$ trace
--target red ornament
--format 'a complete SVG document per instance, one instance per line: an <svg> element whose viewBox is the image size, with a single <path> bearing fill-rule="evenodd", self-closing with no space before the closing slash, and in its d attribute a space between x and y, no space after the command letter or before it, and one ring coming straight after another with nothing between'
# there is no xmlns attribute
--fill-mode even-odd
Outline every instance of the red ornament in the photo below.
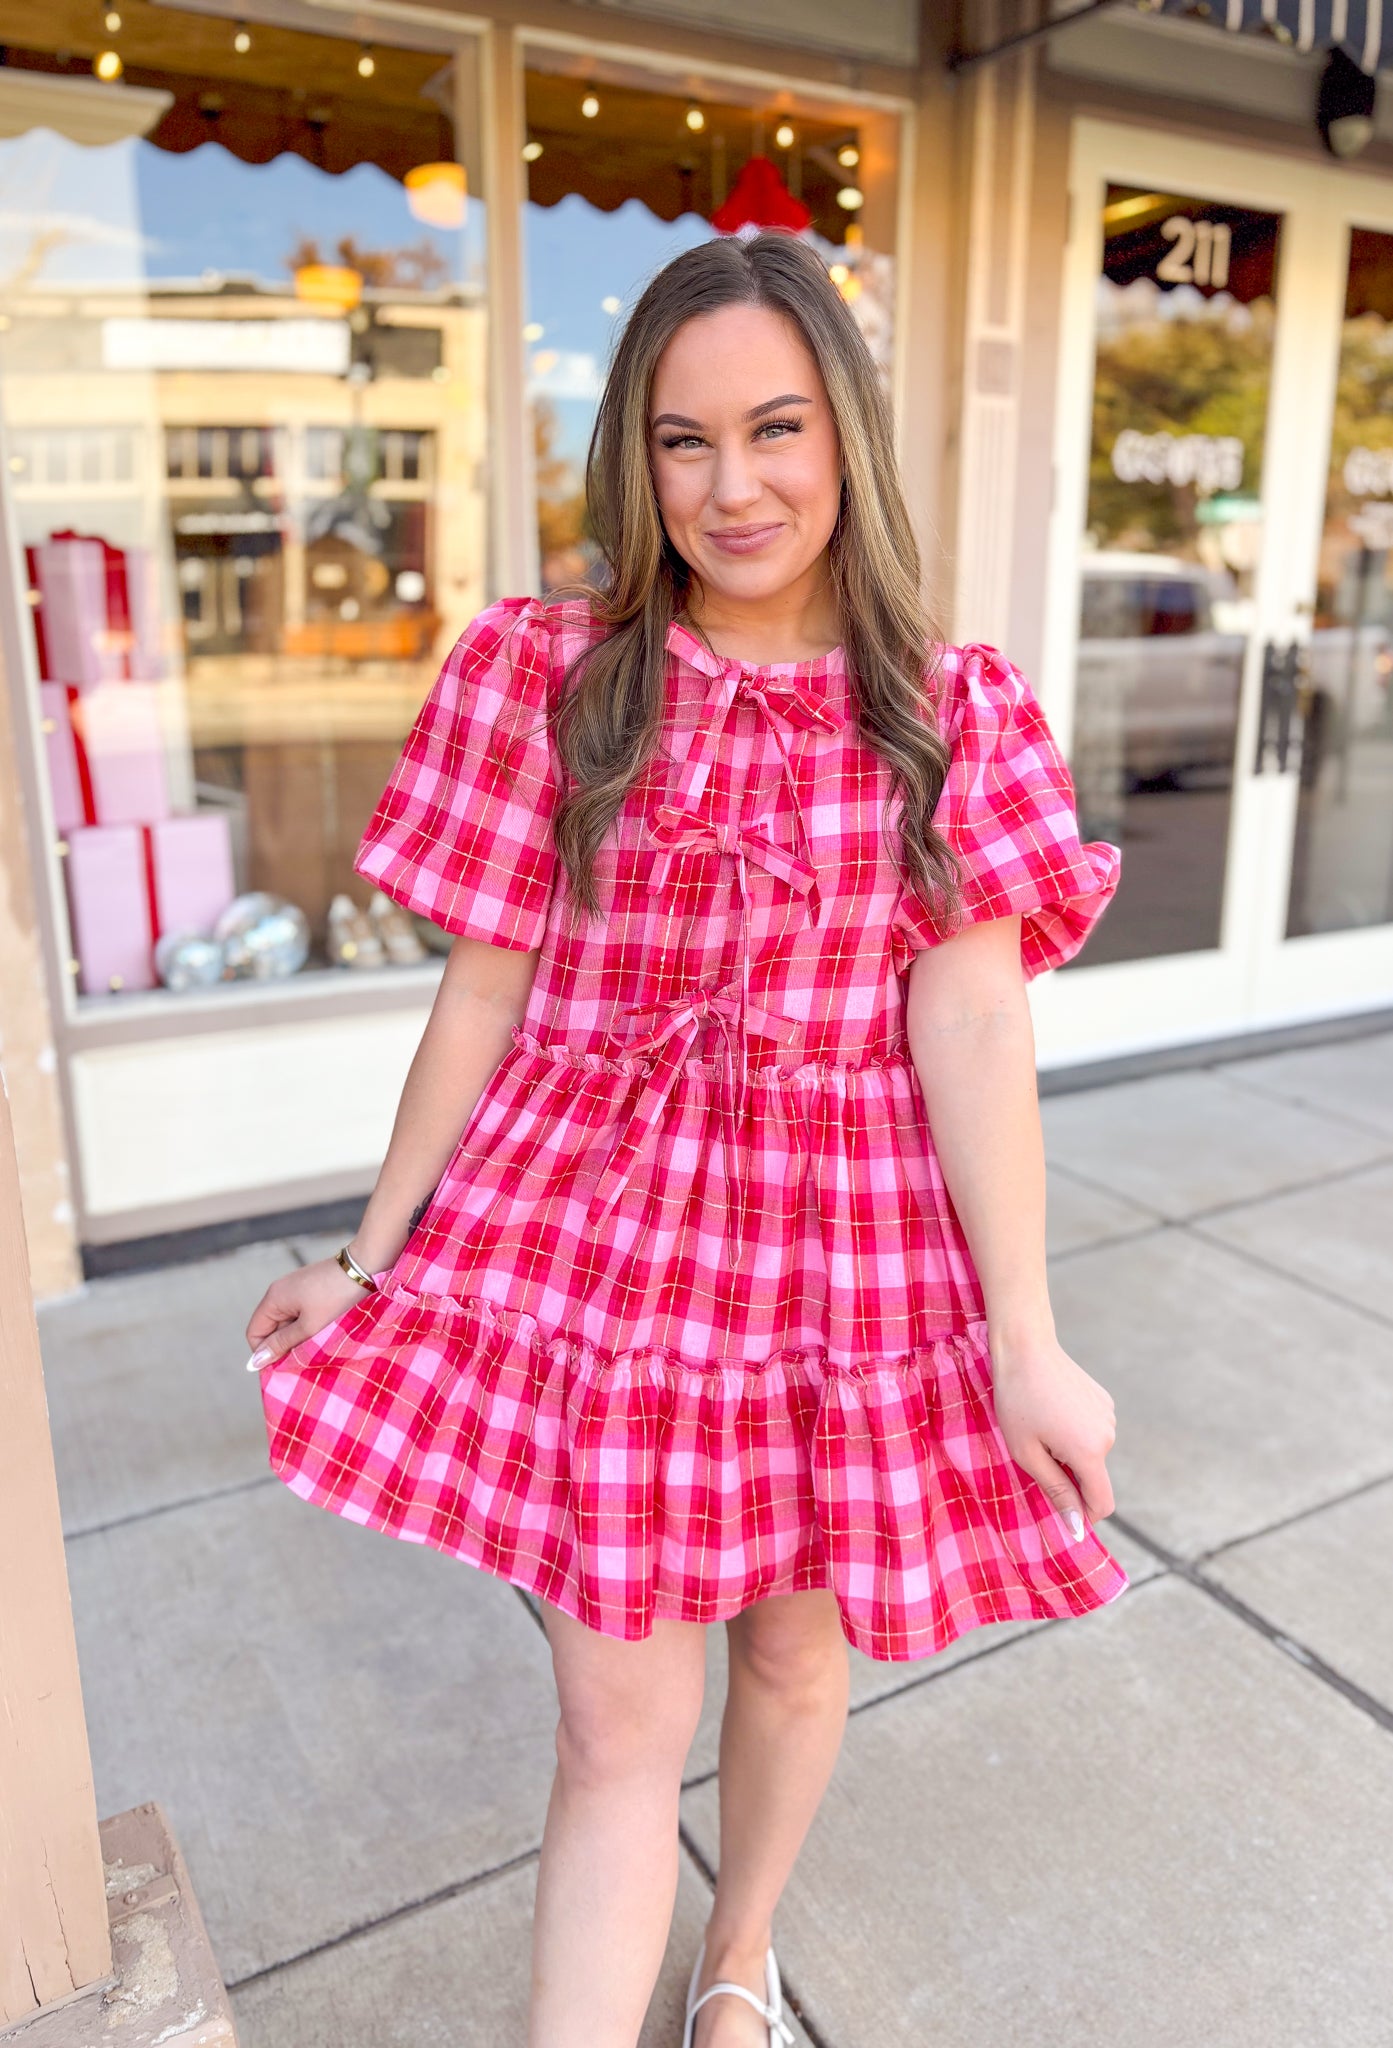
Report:
<svg viewBox="0 0 1393 2048"><path fill-rule="evenodd" d="M712 225L722 233L733 234L744 228L781 228L796 232L806 229L813 219L809 208L790 194L773 162L757 154L744 164L729 195L711 216Z"/></svg>

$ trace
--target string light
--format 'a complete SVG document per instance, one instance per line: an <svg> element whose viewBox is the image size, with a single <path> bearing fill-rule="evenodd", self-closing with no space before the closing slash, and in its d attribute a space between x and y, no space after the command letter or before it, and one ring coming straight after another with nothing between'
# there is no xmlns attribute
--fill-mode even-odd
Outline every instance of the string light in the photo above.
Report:
<svg viewBox="0 0 1393 2048"><path fill-rule="evenodd" d="M119 33L122 26L122 18L116 6L108 6L103 15L104 26L107 32L113 35Z"/></svg>
<svg viewBox="0 0 1393 2048"><path fill-rule="evenodd" d="M537 161L543 153L543 146L539 141L529 140L522 147L521 154L524 161L530 163Z"/></svg>
<svg viewBox="0 0 1393 2048"><path fill-rule="evenodd" d="M592 92L587 94L582 100L580 110L583 116L588 119L596 118L600 110L600 103L596 95Z"/></svg>
<svg viewBox="0 0 1393 2048"><path fill-rule="evenodd" d="M863 203L863 195L859 188L851 185L847 185L839 189L836 194L836 200L839 206L848 211L853 211L861 207Z"/></svg>
<svg viewBox="0 0 1393 2048"><path fill-rule="evenodd" d="M701 132L705 126L705 115L700 107L692 106L687 110L685 118L687 128L693 132Z"/></svg>
<svg viewBox="0 0 1393 2048"><path fill-rule="evenodd" d="M376 63L371 47L365 43L361 48L357 61L357 71L359 76L365 79L370 78L374 75L376 68Z"/></svg>
<svg viewBox="0 0 1393 2048"><path fill-rule="evenodd" d="M245 22L239 21L236 26L232 42L233 51L239 55L246 55L252 48L252 38Z"/></svg>
<svg viewBox="0 0 1393 2048"><path fill-rule="evenodd" d="M120 78L124 69L123 61L116 49L105 49L98 53L93 61L92 68L95 75L104 82L112 82Z"/></svg>
<svg viewBox="0 0 1393 2048"><path fill-rule="evenodd" d="M775 141L778 147L786 150L792 147L795 139L795 134L791 125L783 122L775 131Z"/></svg>
<svg viewBox="0 0 1393 2048"><path fill-rule="evenodd" d="M844 169L854 169L859 163L859 150L855 145L845 144L837 151L837 162Z"/></svg>

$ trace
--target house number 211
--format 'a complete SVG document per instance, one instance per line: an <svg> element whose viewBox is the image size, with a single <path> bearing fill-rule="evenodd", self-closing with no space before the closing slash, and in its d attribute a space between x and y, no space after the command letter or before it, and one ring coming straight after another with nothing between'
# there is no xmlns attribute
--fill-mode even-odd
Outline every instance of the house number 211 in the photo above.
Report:
<svg viewBox="0 0 1393 2048"><path fill-rule="evenodd" d="M1162 222L1160 231L1165 240L1174 245L1157 264L1156 275L1159 280L1172 284L1189 283L1221 290L1228 282L1231 235L1230 225L1175 214Z"/></svg>

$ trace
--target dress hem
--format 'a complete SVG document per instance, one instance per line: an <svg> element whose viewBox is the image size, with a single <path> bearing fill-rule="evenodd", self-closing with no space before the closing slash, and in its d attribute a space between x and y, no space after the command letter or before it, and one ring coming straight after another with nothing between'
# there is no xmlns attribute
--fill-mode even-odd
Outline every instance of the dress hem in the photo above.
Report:
<svg viewBox="0 0 1393 2048"><path fill-rule="evenodd" d="M333 1499L329 1489L304 1482L291 1461L270 1456L271 1471L297 1499L379 1534L435 1551L544 1602L612 1640L645 1641L651 1638L655 1621L676 1620L709 1627L728 1621L764 1599L810 1590L836 1591L828 1564L803 1565L788 1574L788 1581L753 1594L702 1603L703 1612L687 1612L659 1592L647 1620L618 1629L595 1617L592 1604L577 1596L569 1580L557 1580L540 1561L532 1569L521 1569L480 1545L394 1527L389 1517L353 1511ZM1023 1587L1015 1589L1003 1613L980 1613L966 1600L963 1619L952 1619L953 1609L936 1640L894 1650L851 1622L838 1599L838 1616L842 1635L849 1645L873 1661L883 1663L921 1662L942 1652L978 1628L1022 1620L1052 1621L1079 1618L1112 1604L1133 1586L1130 1578L1087 1525L1084 1543L1093 1542L1102 1552L1099 1562L1111 1565L1114 1583L1096 1597L1053 1605Z"/></svg>

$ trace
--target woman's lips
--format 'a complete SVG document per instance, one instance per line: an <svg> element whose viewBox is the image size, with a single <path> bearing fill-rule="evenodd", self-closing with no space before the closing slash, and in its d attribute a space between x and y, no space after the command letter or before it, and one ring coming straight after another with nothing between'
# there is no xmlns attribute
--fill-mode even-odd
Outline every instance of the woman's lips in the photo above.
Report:
<svg viewBox="0 0 1393 2048"><path fill-rule="evenodd" d="M763 525L707 531L706 539L729 553L744 554L754 552L772 540L782 529L778 522Z"/></svg>

